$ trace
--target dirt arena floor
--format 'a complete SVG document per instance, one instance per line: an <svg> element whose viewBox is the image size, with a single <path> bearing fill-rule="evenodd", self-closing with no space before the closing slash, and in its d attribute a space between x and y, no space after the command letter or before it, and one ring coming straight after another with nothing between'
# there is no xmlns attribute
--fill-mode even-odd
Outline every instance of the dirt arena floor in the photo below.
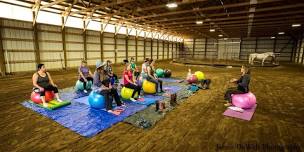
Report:
<svg viewBox="0 0 304 152"><path fill-rule="evenodd" d="M232 86L227 82L232 78L238 78L240 74L239 66L231 69L201 66L186 66L177 64L167 64L170 62L163 62L158 64L159 67L172 69L174 77L184 78L189 67L194 71L199 70L203 71L207 77L212 79L211 90L201 90L196 94L190 97L175 109L167 114L165 118L158 122L153 128L146 130L140 129L126 123L119 123L99 134L91 138L85 138L67 129L53 121L34 112L22 106L20 103L29 97L31 90L31 74L26 74L18 76L4 78L0 78L0 129L0 152L15 151L25 151L34 152L41 151L45 152L50 151L123 151L127 152L142 151L165 152L172 151L177 152L182 151L201 152L216 151L242 151L246 150L271 151L279 151L283 150L304 151L304 67L287 64L272 68L253 68L252 71L251 91L257 96L258 107L251 121L247 121L226 117L221 114L225 111L223 96L226 88ZM77 73L75 69L63 72L51 72L56 84L62 88L73 86L77 78ZM114 67L117 72L123 68Z"/></svg>

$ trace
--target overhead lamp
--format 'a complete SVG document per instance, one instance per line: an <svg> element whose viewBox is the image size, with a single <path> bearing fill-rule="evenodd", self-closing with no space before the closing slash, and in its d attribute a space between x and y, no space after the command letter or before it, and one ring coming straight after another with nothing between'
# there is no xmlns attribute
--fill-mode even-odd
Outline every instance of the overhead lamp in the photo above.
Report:
<svg viewBox="0 0 304 152"><path fill-rule="evenodd" d="M300 27L302 25L300 24L292 24L292 27Z"/></svg>
<svg viewBox="0 0 304 152"><path fill-rule="evenodd" d="M196 21L196 24L203 24L203 21Z"/></svg>
<svg viewBox="0 0 304 152"><path fill-rule="evenodd" d="M280 32L277 34L282 35L286 34L284 33L286 32Z"/></svg>
<svg viewBox="0 0 304 152"><path fill-rule="evenodd" d="M169 8L176 8L178 6L176 2L172 2L165 5Z"/></svg>
<svg viewBox="0 0 304 152"><path fill-rule="evenodd" d="M228 38L224 38L224 40L228 40Z"/></svg>
<svg viewBox="0 0 304 152"><path fill-rule="evenodd" d="M223 35L221 34L217 35L220 37L223 37Z"/></svg>
<svg viewBox="0 0 304 152"><path fill-rule="evenodd" d="M269 38L274 39L276 38L273 36Z"/></svg>
<svg viewBox="0 0 304 152"><path fill-rule="evenodd" d="M212 32L215 32L215 29L211 29L208 31Z"/></svg>

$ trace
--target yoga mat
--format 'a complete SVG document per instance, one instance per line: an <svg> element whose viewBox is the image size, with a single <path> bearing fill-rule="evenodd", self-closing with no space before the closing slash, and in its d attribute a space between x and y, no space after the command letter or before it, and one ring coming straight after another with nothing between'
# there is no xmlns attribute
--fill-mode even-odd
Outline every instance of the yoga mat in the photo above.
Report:
<svg viewBox="0 0 304 152"><path fill-rule="evenodd" d="M176 83L180 81L181 81L181 79L169 78L158 78L164 82L176 82Z"/></svg>
<svg viewBox="0 0 304 152"><path fill-rule="evenodd" d="M163 90L167 93L176 93L181 90L181 87L179 86L163 86Z"/></svg>
<svg viewBox="0 0 304 152"><path fill-rule="evenodd" d="M254 113L257 106L255 103L255 106L253 108L244 110L244 112L240 113L242 112L239 112L232 110L228 108L227 109L223 114L223 115L231 117L238 118L244 120L250 121Z"/></svg>
<svg viewBox="0 0 304 152"><path fill-rule="evenodd" d="M22 105L40 114L53 120L67 128L83 136L87 137L91 137L119 122L122 121L129 116L134 114L137 112L147 108L147 106L133 103L126 103L126 108L121 114L117 116L109 113L105 111L91 108L87 105L80 103L76 102L72 102L71 105L66 106L55 110L48 110L40 107L34 104L24 101Z"/></svg>

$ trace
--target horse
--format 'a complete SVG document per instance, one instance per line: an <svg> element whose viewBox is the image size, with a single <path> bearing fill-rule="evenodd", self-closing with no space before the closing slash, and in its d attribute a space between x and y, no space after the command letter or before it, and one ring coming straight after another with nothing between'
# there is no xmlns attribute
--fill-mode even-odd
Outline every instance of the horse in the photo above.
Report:
<svg viewBox="0 0 304 152"><path fill-rule="evenodd" d="M262 66L264 66L264 62L268 57L272 57L272 62L274 65L275 57L275 53L273 52L266 52L264 53L260 53L262 54L257 53L253 53L249 55L249 64L253 65L254 64L254 60L256 59L258 60L262 60Z"/></svg>

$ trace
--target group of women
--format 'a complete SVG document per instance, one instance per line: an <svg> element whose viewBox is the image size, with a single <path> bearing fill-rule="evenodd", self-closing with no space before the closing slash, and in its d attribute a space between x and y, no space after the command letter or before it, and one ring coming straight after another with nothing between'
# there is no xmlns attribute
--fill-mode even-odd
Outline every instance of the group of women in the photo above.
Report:
<svg viewBox="0 0 304 152"><path fill-rule="evenodd" d="M117 88L114 84L118 82L117 76L113 72L110 60L103 62L96 62L96 68L93 75L87 65L87 61L82 61L81 65L79 68L79 79L83 84L85 89L88 82L88 80L92 82L96 90L105 97L106 109L107 111L116 114L113 110L111 97L113 97L118 107L119 106L125 106L121 100L118 94ZM136 92L139 96L142 90L141 86L140 81L147 80L155 84L157 88L157 93L163 93L162 81L155 74L155 60L146 58L143 64L142 63L141 74L136 66L134 58L131 58L130 63L128 60L124 60L125 67L123 73L123 86L134 90L132 96L130 100L135 101L139 99L135 97ZM34 91L40 93L41 99L43 106L47 107L47 103L45 100L45 91L54 91L57 101L62 102L58 94L58 90L57 86L53 81L49 72L47 72L44 64L38 64L38 71L34 73L32 80L34 87ZM231 94L241 94L249 92L250 74L249 66L242 66L241 71L242 75L241 75L240 79L232 79L230 82L237 84L237 87L229 88L226 92L224 97L227 101L226 106L230 106L232 101L231 100ZM88 90L84 89L84 92L90 91Z"/></svg>

